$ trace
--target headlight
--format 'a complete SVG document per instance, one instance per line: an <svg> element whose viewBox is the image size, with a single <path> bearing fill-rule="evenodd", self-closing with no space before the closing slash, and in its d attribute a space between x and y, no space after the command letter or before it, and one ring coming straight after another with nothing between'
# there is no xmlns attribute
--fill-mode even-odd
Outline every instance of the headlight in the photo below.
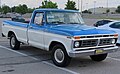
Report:
<svg viewBox="0 0 120 74"><path fill-rule="evenodd" d="M115 39L112 39L111 43L113 44L117 41Z"/></svg>
<svg viewBox="0 0 120 74"><path fill-rule="evenodd" d="M79 42L75 42L75 47L79 47L80 45L80 43Z"/></svg>

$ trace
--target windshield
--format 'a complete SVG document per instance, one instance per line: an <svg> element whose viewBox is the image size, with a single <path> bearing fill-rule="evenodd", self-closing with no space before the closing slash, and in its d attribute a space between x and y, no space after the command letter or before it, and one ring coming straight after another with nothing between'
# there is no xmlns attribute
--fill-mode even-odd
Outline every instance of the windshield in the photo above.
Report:
<svg viewBox="0 0 120 74"><path fill-rule="evenodd" d="M47 23L52 24L83 24L84 23L81 17L80 13L72 12L47 12Z"/></svg>

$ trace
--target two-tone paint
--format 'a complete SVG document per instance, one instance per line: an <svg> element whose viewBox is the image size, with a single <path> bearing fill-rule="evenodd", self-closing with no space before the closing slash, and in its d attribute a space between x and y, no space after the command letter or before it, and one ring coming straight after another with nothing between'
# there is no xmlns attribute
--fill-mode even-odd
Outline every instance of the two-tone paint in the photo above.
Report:
<svg viewBox="0 0 120 74"><path fill-rule="evenodd" d="M86 25L80 24L82 25L78 24L63 24L61 25L57 24L59 25L47 24L46 21L46 15L45 15L47 11L65 12L73 12L80 13L77 11L70 10L48 9L38 9L34 11L31 18L30 23L26 24L28 23L23 23L11 21L4 21L2 27L2 33L6 36L8 36L9 32L13 32L15 35L18 41L28 44L41 49L49 51L50 50L49 48L51 43L54 42L58 42L64 45L69 56L73 57L77 56L74 54L81 54L85 55L85 51L86 53L90 53L86 55L94 55L94 52L96 48L99 48L97 47L93 47L94 49L92 50L86 51L82 50L84 51L75 51L81 49L82 48L76 48L78 49L73 48L74 44L74 41L77 41L73 38L76 36L87 36L92 35L90 36L99 35L112 35L116 34L116 32L109 30L104 30L98 29L94 27L91 27ZM43 20L46 22L41 26L39 26L35 24L33 24L34 18L36 12L43 12L45 16L44 15ZM109 51L116 51L118 47L115 46L115 45L111 45L114 47L106 49L107 45L105 48L106 50L113 49ZM85 48L84 48L82 49L87 49ZM114 38L113 36L112 38ZM103 45L102 47L104 47ZM106 52L107 54L107 51Z"/></svg>

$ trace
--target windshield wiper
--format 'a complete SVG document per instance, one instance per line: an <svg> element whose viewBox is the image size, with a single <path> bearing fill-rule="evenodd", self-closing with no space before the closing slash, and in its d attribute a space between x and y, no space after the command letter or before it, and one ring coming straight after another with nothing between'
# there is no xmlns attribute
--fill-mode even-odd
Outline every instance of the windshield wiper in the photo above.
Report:
<svg viewBox="0 0 120 74"><path fill-rule="evenodd" d="M77 23L71 22L73 23L68 23L71 24L80 24L82 23Z"/></svg>
<svg viewBox="0 0 120 74"><path fill-rule="evenodd" d="M51 22L49 23L60 24L65 24L65 22L57 21L53 21L55 22Z"/></svg>

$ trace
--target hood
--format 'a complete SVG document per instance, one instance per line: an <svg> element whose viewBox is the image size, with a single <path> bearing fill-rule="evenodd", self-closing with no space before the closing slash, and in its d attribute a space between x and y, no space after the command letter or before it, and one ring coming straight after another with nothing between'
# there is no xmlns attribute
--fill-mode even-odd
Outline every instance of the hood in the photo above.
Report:
<svg viewBox="0 0 120 74"><path fill-rule="evenodd" d="M93 34L91 35L96 34L112 34L117 33L111 30L106 30L100 29L93 27L85 25L80 24L82 25L78 24L66 24L68 25L62 24L64 25L60 24L62 25L53 25L49 28L49 32L51 32L64 35L71 36L84 35L89 35Z"/></svg>

